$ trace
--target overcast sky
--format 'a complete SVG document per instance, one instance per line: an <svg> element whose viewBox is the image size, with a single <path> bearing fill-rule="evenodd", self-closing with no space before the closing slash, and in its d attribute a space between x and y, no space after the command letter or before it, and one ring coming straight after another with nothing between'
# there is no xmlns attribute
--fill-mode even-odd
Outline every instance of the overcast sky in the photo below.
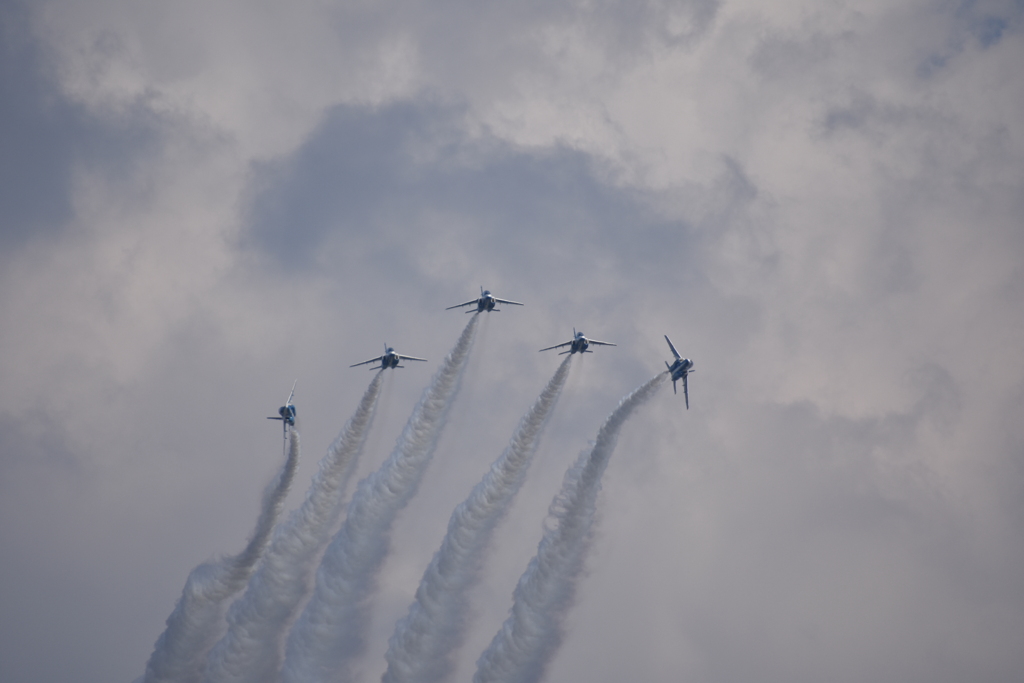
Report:
<svg viewBox="0 0 1024 683"><path fill-rule="evenodd" d="M465 681L510 607L512 589L540 541L543 517L565 471L621 397L665 367L665 333L694 364L689 409L666 388L627 424L604 480L596 540L549 681L1014 682L1024 676L1024 5L1021 0L775 1L440 2L12 0L0 7L0 680L128 682L140 675L191 568L217 554L239 552L255 522L260 492L283 462L280 425L270 421L294 380L304 458L288 507L299 502L322 454L354 409L373 374L349 365L381 353L383 343L432 361L390 373L359 472L369 473L387 456L414 403L467 320L447 307L478 295L480 285L526 305L486 316L448 425L419 494L400 517L375 606L371 649L360 665L363 681L380 680L387 637L406 609L451 513L502 450L517 422L554 372L559 359L536 350L569 339L573 328L618 344L577 361L517 504L497 534L456 678Z"/></svg>

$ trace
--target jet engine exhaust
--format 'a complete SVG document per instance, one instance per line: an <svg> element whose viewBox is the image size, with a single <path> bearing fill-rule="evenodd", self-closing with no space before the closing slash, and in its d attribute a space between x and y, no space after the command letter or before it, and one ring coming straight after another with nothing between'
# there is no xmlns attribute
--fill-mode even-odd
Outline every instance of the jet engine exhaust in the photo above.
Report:
<svg viewBox="0 0 1024 683"><path fill-rule="evenodd" d="M246 586L258 561L266 548L297 469L300 451L298 431L290 428L288 456L282 469L264 491L259 518L246 548L237 555L205 562L190 572L181 596L167 622L167 627L157 640L142 680L146 683L197 683L201 677L207 653L222 635L224 628L224 616L227 600Z"/></svg>
<svg viewBox="0 0 1024 683"><path fill-rule="evenodd" d="M228 631L210 653L204 678L205 683L273 683L281 666L281 653L285 631L311 587L315 563L327 544L343 509L342 496L363 447L375 413L385 373L379 371L372 380L353 415L327 450L302 504L275 530L270 544L259 567L250 580L245 593L232 604L227 615Z"/></svg>
<svg viewBox="0 0 1024 683"><path fill-rule="evenodd" d="M466 499L452 513L445 538L423 576L408 615L397 624L386 655L388 666L382 680L386 683L434 683L447 679L454 670L453 655L464 641L469 609L467 593L479 581L484 555L488 548L494 531L520 489L538 446L540 436L560 395L569 373L571 356L567 356L540 395L521 420L506 448Z"/></svg>
<svg viewBox="0 0 1024 683"><path fill-rule="evenodd" d="M623 398L601 427L592 449L583 451L565 476L562 487L549 508L549 520L537 552L516 586L510 615L478 660L473 683L534 683L542 678L546 668L561 644L563 620L573 602L577 578L581 572L589 545L601 478L613 452L620 429L636 408L651 398L667 377L667 373L661 373Z"/></svg>
<svg viewBox="0 0 1024 683"><path fill-rule="evenodd" d="M348 507L346 520L329 545L316 575L316 583L312 597L289 634L281 675L284 683L307 683L352 680L350 661L365 650L369 618L369 604L376 589L376 576L389 551L391 527L396 516L414 495L431 458L457 391L471 348L479 316L474 314L464 329L455 346L441 364L411 415L389 459L375 472L360 482Z"/></svg>

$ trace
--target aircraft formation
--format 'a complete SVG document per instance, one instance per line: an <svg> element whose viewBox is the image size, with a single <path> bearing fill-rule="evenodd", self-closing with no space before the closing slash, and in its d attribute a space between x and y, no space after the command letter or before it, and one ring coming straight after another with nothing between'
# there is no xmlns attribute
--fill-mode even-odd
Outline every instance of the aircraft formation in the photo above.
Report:
<svg viewBox="0 0 1024 683"><path fill-rule="evenodd" d="M192 571L163 633L158 638L140 683L187 680L214 683L275 680L285 683L354 679L355 663L366 650L370 598L386 555L394 519L417 492L459 388L481 318L471 315L451 351L442 360L386 460L357 486L345 506L342 496L368 432L386 375L383 370L403 367L403 361L425 362L426 358L404 355L385 343L383 354L350 366L369 366L374 373L357 409L328 450L301 507L278 521L298 464L299 438L294 400L296 382L274 419L282 422L287 460L265 495L255 529L243 553L204 563ZM572 339L544 348L566 356L522 419L507 446L452 515L444 542L425 573L407 617L398 621L385 656L389 667L382 680L392 683L412 683L449 678L454 651L465 641L469 610L464 595L479 582L493 532L518 493L545 426L569 377L572 355L590 353L593 346L616 346L573 329ZM513 595L511 614L479 659L477 680L536 680L558 646L549 639L526 638L524 647L517 646L523 632L560 633L584 563L602 477L621 427L669 379L682 382L688 408L688 379L694 362L681 356L666 335L674 361L623 398L603 422L591 447L579 452L550 508L553 519L521 579ZM480 297L452 307L480 313L522 303L498 298L481 287Z"/></svg>
<svg viewBox="0 0 1024 683"><path fill-rule="evenodd" d="M665 339L674 357L672 364L665 363L672 380L674 393L677 393L677 382L681 380L683 384L685 405L688 410L688 374L693 372L694 363L691 359L682 357L678 352L666 334ZM568 347L567 351L562 351L557 355L593 353L589 346L617 346L616 344L589 338L574 328L573 338L565 342L541 349L540 352ZM465 313L500 312L496 305L501 304L523 306L523 303L499 298L481 286L481 297L444 309L449 310L470 306L476 306ZM427 359L400 354L385 343L383 355L349 366L371 365L370 370L380 370L405 367L399 363L404 360L425 362ZM296 409L292 402L295 384L293 384L292 391L285 405L279 409L280 417L268 417L267 419L282 420L285 431L295 424Z"/></svg>

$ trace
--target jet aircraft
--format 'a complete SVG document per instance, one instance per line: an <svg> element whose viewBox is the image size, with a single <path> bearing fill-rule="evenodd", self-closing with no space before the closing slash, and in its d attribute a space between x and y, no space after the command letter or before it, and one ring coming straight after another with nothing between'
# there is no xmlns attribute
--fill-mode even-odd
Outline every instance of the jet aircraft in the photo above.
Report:
<svg viewBox="0 0 1024 683"><path fill-rule="evenodd" d="M398 363L402 360L426 361L426 359L398 354L393 347L390 347L385 344L385 353L381 356L349 366L353 367L380 362L380 367L376 369L398 368L404 368ZM376 368L370 367L371 371Z"/></svg>
<svg viewBox="0 0 1024 683"><path fill-rule="evenodd" d="M279 408L279 417L268 417L267 419L283 421L283 428L286 433L289 426L294 427L297 412L295 407L292 402L294 394L295 385L298 383L296 379L285 405Z"/></svg>
<svg viewBox="0 0 1024 683"><path fill-rule="evenodd" d="M596 345L613 346L617 344L589 339L581 332L577 332L574 327L574 336L572 340L539 350L544 351L569 346L570 350L559 353L559 355L578 353L594 353L587 348L592 344Z"/></svg>
<svg viewBox="0 0 1024 683"><path fill-rule="evenodd" d="M686 406L688 410L688 396L687 379L688 373L693 372L694 363L689 358L682 358L666 334L665 338L671 351L675 357L674 361L671 365L666 361L666 365L673 381L673 385L674 393L677 393L676 382L681 379L683 383Z"/></svg>
<svg viewBox="0 0 1024 683"><path fill-rule="evenodd" d="M467 306L476 305L476 310L468 310L467 313L490 311L501 311L494 306L498 303L523 306L524 304L518 302L501 299L493 296L489 290L484 290L481 285L481 296L477 299L471 300L464 303L446 308L445 310L450 310L461 307Z"/></svg>

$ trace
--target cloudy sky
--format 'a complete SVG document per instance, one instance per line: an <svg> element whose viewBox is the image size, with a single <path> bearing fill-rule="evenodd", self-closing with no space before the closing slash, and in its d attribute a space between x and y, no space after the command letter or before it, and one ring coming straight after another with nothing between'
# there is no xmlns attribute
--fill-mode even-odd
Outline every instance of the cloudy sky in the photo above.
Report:
<svg viewBox="0 0 1024 683"><path fill-rule="evenodd" d="M373 375L347 366L378 354L384 342L433 361L390 373L360 472L370 472L386 457L421 390L467 320L444 307L475 297L481 285L528 305L485 317L460 395L421 491L399 520L375 605L371 650L360 664L363 681L380 679L387 636L406 609L454 507L483 474L558 364L538 349L570 338L573 327L618 344L577 361L525 487L496 539L456 678L464 681L507 613L514 584L537 547L545 513L565 470L621 397L664 367L666 333L695 363L689 409L666 389L627 424L604 481L598 532L550 681L1010 682L1024 673L1024 7L1020 0L810 1L622 0L495 3L332 0L176 2L13 0L0 7L0 680L128 682L140 675L192 566L242 548L256 518L260 492L282 463L280 426L269 421L295 379L304 461L288 505L293 506Z"/></svg>

